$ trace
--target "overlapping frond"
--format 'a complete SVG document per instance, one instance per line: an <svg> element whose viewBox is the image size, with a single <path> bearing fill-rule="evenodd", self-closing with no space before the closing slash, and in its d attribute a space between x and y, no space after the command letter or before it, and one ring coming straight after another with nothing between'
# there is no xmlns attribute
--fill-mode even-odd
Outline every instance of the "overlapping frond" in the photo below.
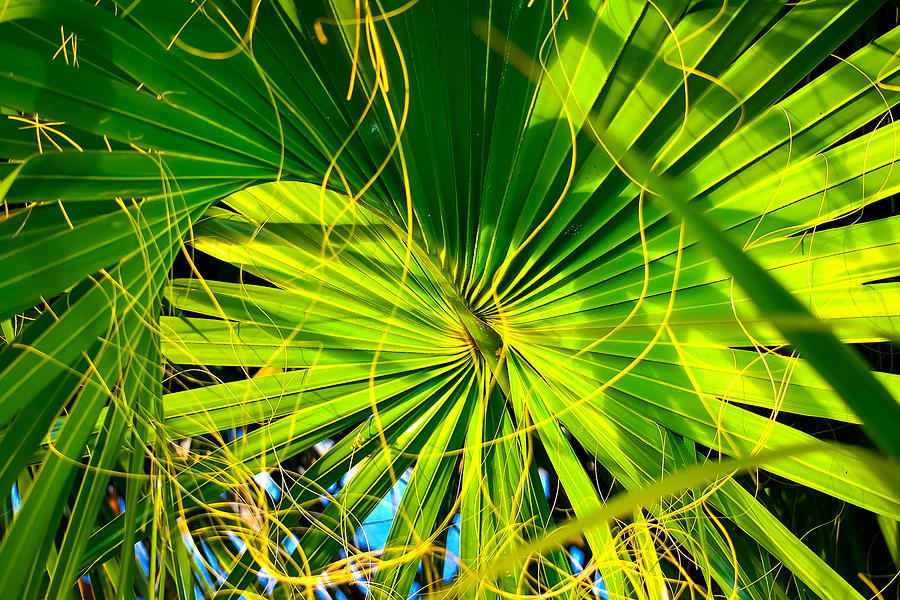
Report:
<svg viewBox="0 0 900 600"><path fill-rule="evenodd" d="M817 0L813 2L642 0L439 2L153 1L9 0L0 7L0 154L5 216L0 222L0 312L5 340L0 355L0 492L16 500L1 524L0 563L28 567L0 571L0 597L70 597L77 580L97 597L290 597L325 592L406 599L411 593L472 598L554 596L795 598L798 593L861 599L865 587L806 545L777 503L753 487L762 479L787 482L879 515L889 546L900 509L896 465L803 426L810 422L866 430L888 455L900 378L804 350L803 340L876 344L898 340L900 217L884 206L900 187L894 106L900 101L900 28L879 24L880 35L845 43L883 12L877 2ZM682 495L646 498L619 520L598 518L612 493L638 492L693 467ZM381 544L367 539L371 521L386 497L402 492ZM704 479L702 468L731 457L759 467L760 473ZM539 546L569 516L582 526L574 545Z"/></svg>

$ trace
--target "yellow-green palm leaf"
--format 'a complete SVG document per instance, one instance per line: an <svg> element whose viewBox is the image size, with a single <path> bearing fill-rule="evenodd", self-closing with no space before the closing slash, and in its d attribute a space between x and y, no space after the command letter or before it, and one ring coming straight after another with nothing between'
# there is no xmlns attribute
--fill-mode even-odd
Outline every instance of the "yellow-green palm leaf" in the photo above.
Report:
<svg viewBox="0 0 900 600"><path fill-rule="evenodd" d="M900 99L900 32L879 2L818 0L814 2L641 0L438 2L151 1L11 0L0 6L0 156L5 215L0 224L0 309L5 340L0 357L0 491L12 496L0 532L0 598L70 598L77 588L96 597L284 597L367 592L378 598L405 598L414 593L471 598L603 595L613 597L861 598L869 589L786 521L782 492L793 489L883 525L877 542L896 554L900 508L898 375L869 367L848 344L895 342L900 304L900 218L887 203L899 187L898 133L890 112ZM384 544L368 544L364 527L403 481ZM814 430L820 424L866 433L881 456ZM539 544L570 517L580 525L575 546ZM727 456L761 471L716 479ZM604 513L610 493L630 495L627 514ZM654 495L658 481L678 482L682 494ZM460 576L444 582L441 571L458 562Z"/></svg>

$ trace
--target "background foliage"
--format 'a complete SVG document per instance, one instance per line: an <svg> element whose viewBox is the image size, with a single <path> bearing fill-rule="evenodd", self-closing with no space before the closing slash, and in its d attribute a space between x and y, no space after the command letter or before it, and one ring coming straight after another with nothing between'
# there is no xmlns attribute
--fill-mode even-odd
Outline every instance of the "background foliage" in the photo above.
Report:
<svg viewBox="0 0 900 600"><path fill-rule="evenodd" d="M852 598L897 596L900 436L894 347L900 296L897 133L891 111L900 98L900 22L895 5L872 1L676 0L407 2L255 0L3 0L0 4L0 150L4 217L0 222L0 491L3 495L0 598L383 597L579 597Z"/></svg>

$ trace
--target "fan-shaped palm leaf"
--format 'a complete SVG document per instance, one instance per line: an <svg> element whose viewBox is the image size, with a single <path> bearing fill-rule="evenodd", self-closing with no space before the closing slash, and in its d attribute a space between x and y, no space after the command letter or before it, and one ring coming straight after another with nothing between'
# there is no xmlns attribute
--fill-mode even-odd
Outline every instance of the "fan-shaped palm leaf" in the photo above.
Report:
<svg viewBox="0 0 900 600"><path fill-rule="evenodd" d="M548 594L659 598L690 588L711 596L764 598L796 596L861 598L861 584L850 583L798 537L744 478L724 477L703 489L704 465L726 456L879 515L887 530L899 518L896 374L870 371L845 343L892 341L897 335L900 217L846 219L894 194L900 183L892 108L900 99L900 27L832 55L879 10L879 2L818 0L796 5L772 1L406 2L337 1L308 7L289 0L112 2L9 0L0 7L0 105L8 116L0 131L7 216L0 224L0 303L6 339L0 358L0 489L23 500L3 524L0 563L24 567L0 571L0 597L70 597L75 580L89 573L93 596L290 597L327 585L349 595L361 579L374 596L404 598L411 590L470 598ZM809 433L784 414L862 426L890 460ZM361 526L402 478L406 483L383 548L368 544ZM589 565L575 565L563 546L534 545L568 516L577 518ZM643 498L640 491L671 476L688 490L677 496ZM631 492L628 516L603 509L610 491ZM439 575L457 552L461 577L446 585ZM150 558L136 565L135 545Z"/></svg>

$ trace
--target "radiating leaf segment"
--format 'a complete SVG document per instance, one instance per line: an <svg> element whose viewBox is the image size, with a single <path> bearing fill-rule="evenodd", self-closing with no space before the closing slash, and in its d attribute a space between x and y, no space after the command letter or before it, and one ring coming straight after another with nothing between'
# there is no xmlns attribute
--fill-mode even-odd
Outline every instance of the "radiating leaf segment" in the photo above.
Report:
<svg viewBox="0 0 900 600"><path fill-rule="evenodd" d="M873 214L898 188L896 127L889 113L898 100L900 30L889 25L843 48L888 13L875 2L690 2L685 0L557 2L337 2L306 7L290 0L109 2L10 0L0 6L2 191L5 217L0 223L0 457L0 490L15 489L22 506L3 514L0 569L0 597L72 597L75 584L97 597L283 597L358 594L525 598L552 596L779 598L862 598L878 580L813 542L780 493L811 494L879 516L886 548L896 546L890 523L899 518L896 374L870 369L843 344L897 340L898 216ZM361 525L401 478L408 480L383 548L371 548L357 535ZM803 419L846 429L861 424L889 460L810 432ZM455 550L460 573L454 583L433 575ZM458 513L459 545L453 549L447 532ZM865 221L837 220L865 207Z"/></svg>

